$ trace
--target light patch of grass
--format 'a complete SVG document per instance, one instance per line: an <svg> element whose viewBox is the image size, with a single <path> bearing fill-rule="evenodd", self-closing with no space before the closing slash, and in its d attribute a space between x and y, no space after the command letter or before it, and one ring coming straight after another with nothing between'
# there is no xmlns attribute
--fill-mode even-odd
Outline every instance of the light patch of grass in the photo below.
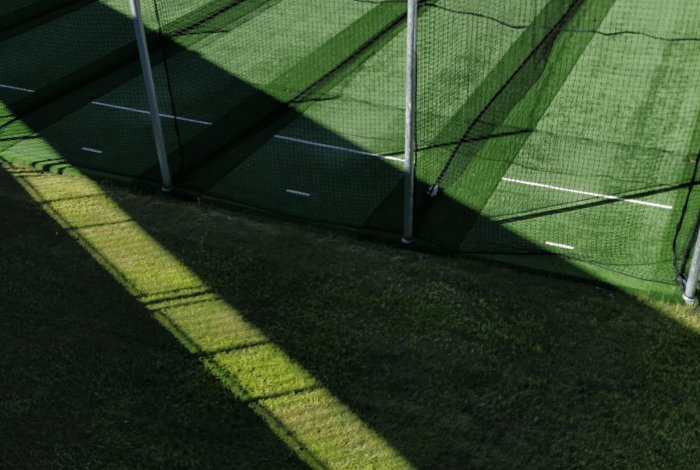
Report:
<svg viewBox="0 0 700 470"><path fill-rule="evenodd" d="M99 251L109 270L115 263L131 273L142 272L145 280L137 282L126 276L121 280L161 323L187 346L196 363L226 387L228 393L251 408L287 447L313 468L390 468L398 464L423 469L500 468L539 469L616 469L693 468L700 457L700 389L699 322L693 307L658 303L594 285L531 274L459 258L432 256L354 240L313 229L105 185L109 200L98 195L100 211L114 203L148 234L154 246L131 244L141 239L135 232L104 247L131 259L121 261ZM96 237L124 224L124 220L100 214L98 219L119 221L116 226L87 227L82 207L67 230ZM180 406L218 407L220 403L208 396ZM168 441L152 452L161 462L176 446ZM176 453L183 467L195 466L192 449ZM27 413L30 405L19 395L13 399L15 414ZM204 387L192 379L182 385L188 395ZM132 395L110 412L121 417ZM163 356L153 353L142 362L164 362ZM278 469L293 465L288 461L271 464ZM90 249L102 248L98 240L85 245ZM71 358L61 350L54 362Z"/></svg>
<svg viewBox="0 0 700 470"><path fill-rule="evenodd" d="M347 462L362 468L410 468L409 464L379 436L327 390L323 390L309 372L269 341L261 331L245 321L234 307L217 297L216 293L175 257L161 246L126 213L97 184L86 178L48 178L40 173L29 174L25 172L15 178L39 204L141 302L192 352L202 356L206 368L222 378L238 398L256 404L252 408L263 417L270 415L287 429L285 440L298 441L302 444L290 442L290 448L305 448L309 451L298 455L314 468L346 468ZM211 355L212 351L230 348L228 352ZM302 409L304 417L300 422L295 417ZM15 167L9 167L10 175Z"/></svg>

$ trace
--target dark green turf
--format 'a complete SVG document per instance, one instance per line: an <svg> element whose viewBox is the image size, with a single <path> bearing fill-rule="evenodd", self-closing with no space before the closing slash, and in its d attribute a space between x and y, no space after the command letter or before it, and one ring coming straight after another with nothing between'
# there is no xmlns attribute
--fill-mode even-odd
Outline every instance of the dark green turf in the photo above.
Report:
<svg viewBox="0 0 700 470"><path fill-rule="evenodd" d="M63 80L64 88L74 89L72 93L62 93L50 100L58 91L55 85L34 93L0 89L0 96L18 96L17 101L9 100L11 114L7 118L16 119L19 113L25 125L18 123L3 129L3 136L20 137L32 136L38 130L51 144L28 140L16 146L15 152L33 154L47 152L68 158L76 165L126 175L140 174L155 163L154 147L150 120L146 115L91 105L95 101L144 110L148 109L136 46L132 43L74 72ZM122 24L127 32L127 40L133 40L133 26L127 17L100 5L100 13L83 11L83 16L113 17L113 22ZM151 61L160 95L167 95L162 66L160 43L155 42ZM199 34L182 38L182 44L168 43L165 49L167 55L196 55L185 50L205 38ZM249 1L236 10L227 11L226 16L231 21L248 15L264 2ZM213 67L194 66L193 71L213 79L220 78L224 87L229 76ZM102 150L104 154L100 159L79 149L85 146ZM41 47L36 43L37 35L25 38L34 48ZM26 77L36 64L30 64L22 71ZM153 31L149 36L154 40L159 36ZM197 97L197 106L201 109L201 97ZM172 113L167 105L162 111ZM80 30L72 40L78 41ZM54 24L48 29L54 30L59 27ZM88 142L99 140L99 145ZM155 21L152 14L150 24ZM191 61L182 65L193 65ZM70 49L65 43L61 46ZM210 10L204 9L203 15ZM173 129L166 126L166 131Z"/></svg>
<svg viewBox="0 0 700 470"><path fill-rule="evenodd" d="M4 35L7 31L21 26L26 23L37 24L44 18L51 18L70 10L76 6L81 7L98 0L4 0L0 6L0 34Z"/></svg>
<svg viewBox="0 0 700 470"><path fill-rule="evenodd" d="M695 147L678 134L678 144L657 127L664 122L671 134L689 131L688 118L695 115L676 116L674 112L684 100L678 93L689 93L688 83L668 80L694 68L692 62L683 63L682 57L695 57L693 43L668 43L666 53L648 57L646 51L654 41L616 37L594 40L607 42L589 48L593 34L564 34L551 51L544 75L510 113L502 125L491 132L497 137L468 144L482 150L471 153L471 165L465 167L461 179L445 192L448 197L438 197L426 223L426 235L445 244L457 242L464 251L506 253L550 251L543 242L550 241L576 246L575 258L611 269L604 277L620 284L640 286L635 277L672 284L675 276L671 262L670 243L680 209L677 201L684 198L691 165L682 162L685 152ZM585 95L599 91L604 96L606 87L614 92L607 101L620 100L646 114L630 116L638 133L591 134L590 139L572 139L567 133L584 131L595 126L613 128L615 111L601 103L598 117L577 128L565 113L570 108L581 117L579 125L590 119L575 106L586 103ZM513 178L599 193L625 196L673 205L675 210L667 213L620 202L601 203L600 199L511 184L499 181L503 175ZM596 68L616 67L632 71L642 77L656 77L656 89L643 92L622 85L623 79L609 82L587 78L596 73ZM596 29L612 4L587 2L573 20L570 29ZM460 231L458 219L449 206L471 206L472 221ZM660 88L674 91L676 99L653 98ZM509 236L500 240L492 229L494 221L508 230L498 232ZM626 51L625 64L621 65L609 57L621 57ZM570 72L578 63L579 72L573 79ZM426 150L439 158L442 149ZM644 64L655 59L656 68ZM537 266L537 258L526 261ZM568 256L566 250L552 250ZM558 112L562 117L554 120Z"/></svg>
<svg viewBox="0 0 700 470"><path fill-rule="evenodd" d="M10 13L0 14L0 42L4 41L10 38L24 33L63 16L85 7L97 0L64 0L66 1L48 2L42 1L22 9L16 10Z"/></svg>
<svg viewBox="0 0 700 470"><path fill-rule="evenodd" d="M563 36L562 41L556 42L561 33L546 30L542 32L523 33L519 42L515 42L474 94L475 98L468 107L461 108L438 137L436 143L451 142L457 137L465 143L425 150L417 157L423 162L417 166L423 169L420 178L428 184L439 182L444 194L473 209L473 217L460 219L457 228L449 211L440 206L451 203L448 198L437 197L429 200L418 210L427 212L424 219L420 220L422 235L443 244L458 248L476 220L476 216L491 197L504 172L513 162L521 146L527 139L568 75L570 69L589 43L590 35ZM576 3L562 13L553 1L554 11L560 15L557 23L560 28L568 28L579 10L580 3ZM496 162L490 157L483 157L488 163L481 165L477 162L470 166L474 158L485 147L496 146L490 155L496 155ZM559 82L553 82L549 76L540 80L548 62L558 66L550 68ZM530 34L542 36L535 50L529 51ZM472 178L456 183L467 169ZM552 14L546 7L539 15L546 17ZM460 129L459 122L465 133L455 134L455 128ZM570 47L566 41L575 41L576 46ZM440 171L448 172L442 179ZM584 10L579 16L587 17ZM450 157L455 160L448 166Z"/></svg>
<svg viewBox="0 0 700 470"><path fill-rule="evenodd" d="M33 90L31 94L11 94L6 90L0 91L0 99L13 105L14 114L24 119L25 114L38 109L46 103L75 91L79 96L83 85L101 79L139 61L135 40L134 27L127 2L105 0L101 2L93 3L69 14L54 18L22 34L0 43L0 52L6 59L5 66L0 72L0 83ZM158 24L153 10L147 2L143 9L148 41L152 48L159 49L162 45L159 41ZM217 21L231 21L247 14L264 2L249 1L240 8L232 8L224 14L213 19ZM197 9L189 6L185 21L197 23L198 18L206 18L211 12L211 7L207 4ZM190 47L204 37L189 36L180 49ZM187 2L179 1L170 5L187 5ZM184 20L179 20L175 26L182 27ZM50 115L53 121L58 120L60 116ZM164 29L170 27L163 19ZM32 124L38 130L42 125Z"/></svg>
<svg viewBox="0 0 700 470"><path fill-rule="evenodd" d="M458 15L433 6L422 7L419 23L419 78L417 236L446 248L494 255L553 252L575 261L580 270L630 288L669 289L675 276L671 246L686 197L693 164L682 161L687 154L697 154L700 136L694 87L696 42L676 40L693 34L687 23L698 10L690 7L686 15L665 11L656 23L649 19L654 2L632 5L625 1L599 0L582 2L544 2L531 11L533 24L507 25L474 14ZM212 124L163 119L170 163L181 187L275 212L324 223L399 232L403 207L402 162L280 139L281 136L402 159L405 4L350 2L320 8L312 1L247 0L164 4L160 12L166 36L161 43L154 31L151 55L161 112ZM148 115L89 104L93 100L146 111L147 105L133 44L126 43L98 58L77 57L73 63L59 63L57 81L47 86L31 73L42 59L58 63L48 50L27 67L6 72L6 78L19 86L41 88L35 95L0 88L6 121L19 113L24 120L0 131L0 147L22 155L157 181L159 176ZM502 181L502 177L671 205L672 211ZM93 4L118 22L133 37L126 6ZM0 48L55 28L72 15L66 15L0 44ZM685 244L699 202L693 192L679 244ZM428 185L440 182L441 194L425 204ZM627 26L642 33L675 38L671 41L622 32ZM525 263L551 270L544 257L531 257ZM544 245L547 241L575 246L574 253ZM154 12L145 11L147 27L156 28ZM505 4L495 3L492 11L516 12ZM38 130L45 140L30 138L18 144L12 139L35 136ZM102 154L87 153L83 147L100 149ZM452 7L454 2L443 1L436 6ZM60 100L47 100L60 91Z"/></svg>
<svg viewBox="0 0 700 470"><path fill-rule="evenodd" d="M405 53L405 36L399 34L403 27L394 26L392 21L390 31L359 54L311 91L312 100L301 99L277 119L273 119L255 134L231 149L213 167L227 169L216 173L219 180L209 191L214 196L229 198L270 210L329 223L360 226L401 177L401 162L274 138L278 135L349 149L380 154L391 153L401 148L403 120L403 92L395 84L402 83L403 68L401 59ZM401 19L403 6L388 4L383 11ZM212 170L204 168L196 174L192 188L199 181L205 181ZM287 189L311 194L307 196L288 193ZM359 181L363 191L356 191ZM272 165L277 171L266 171Z"/></svg>
<svg viewBox="0 0 700 470"><path fill-rule="evenodd" d="M181 115L193 114L215 123L195 137L185 136L183 140L188 143L177 153L183 153L186 167L198 166L226 146L235 145L237 140L260 121L289 111L288 102L302 103L299 109L295 106L293 112L302 113L305 107L303 103L324 97L323 91L329 88L328 84L342 76L370 50L378 50L386 38L392 36L402 18L405 8L395 4L383 4L370 9L355 7L347 18L360 15L358 19L348 24L346 19L322 27L317 18L333 13L333 9L319 11L314 16L300 8L296 34L287 31L288 12L286 8L287 4L283 3L268 13L259 16L242 31L203 45L201 54L216 57L212 62L220 69L243 81L227 88L222 88L231 79L217 77L218 73L203 74L197 80L201 85L196 89L175 89L173 94L176 107ZM265 65L260 72L255 64L259 38L248 33L251 27L257 36L263 30L271 36L265 39L267 47L286 50L284 57ZM180 71L171 74L171 81L190 83L196 80L187 78L196 68L189 62ZM210 104L202 115L201 100L190 102L192 93L204 90L213 98ZM232 43L245 45L231 48Z"/></svg>
<svg viewBox="0 0 700 470"><path fill-rule="evenodd" d="M567 195L561 192L502 183L481 213L491 221L502 219L506 227L521 237L543 244L547 240L577 247L570 255L580 260L606 267L631 279L618 281L625 284L634 277L673 284L674 276L670 239L675 231L680 211L679 203L685 196L686 188L678 188L688 182L693 165L683 161L691 145L688 136L694 124L696 109L690 108L691 113L675 114L683 102L690 103L693 98L692 88L682 81L668 79L693 68L692 62L683 63L680 57L694 57L697 47L689 43L658 43L647 39L624 37L600 40L599 36L579 59L578 70L572 71L536 130L544 133L530 136L505 176L557 186L640 199L674 206L674 212L619 202L599 203L592 197ZM592 58L618 56L624 51L647 50L645 57L627 54L622 70L642 70L641 81L649 77L650 89L634 89L637 74L624 79L608 72L606 76L591 81L596 65ZM575 117L567 108L576 109L593 104L598 93L602 95L598 120L588 120L587 128L571 124ZM480 237L492 244L494 239L476 226L461 248L473 250ZM486 154L476 169L493 167L493 159L502 152ZM605 90L614 90L606 101ZM556 140L547 135L560 133ZM591 138L582 138L587 130ZM613 107L618 102L624 103L622 107ZM601 40L606 42L601 54ZM568 255L567 250L553 250ZM581 123L586 118L578 114Z"/></svg>

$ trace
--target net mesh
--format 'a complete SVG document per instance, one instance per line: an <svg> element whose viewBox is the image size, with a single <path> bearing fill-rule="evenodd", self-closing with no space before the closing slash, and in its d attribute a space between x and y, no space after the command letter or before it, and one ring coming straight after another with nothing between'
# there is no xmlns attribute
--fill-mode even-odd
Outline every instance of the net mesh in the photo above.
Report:
<svg viewBox="0 0 700 470"><path fill-rule="evenodd" d="M300 217L353 226L362 225L377 203L400 181L400 158L391 156L401 153L403 121L403 57L405 53L405 2L320 1L316 0L204 2L195 15L172 2L154 1L162 25L169 21L174 27L161 27L160 32L167 40L181 46L181 51L172 55L165 51L164 72L172 109L180 117L208 123L174 121L170 141L178 184L225 198Z"/></svg>
<svg viewBox="0 0 700 470"><path fill-rule="evenodd" d="M459 250L476 253L554 254L596 265L635 277L669 283L683 270L682 259L674 273L672 238L676 235L679 247L688 245L690 229L684 221L675 233L691 181L699 145L697 131L700 44L695 23L700 16L700 7L682 2L658 10L652 2L558 1L498 2L470 2L447 0L423 4L419 20L417 177L428 188L420 203L420 233L427 238Z"/></svg>
<svg viewBox="0 0 700 470"><path fill-rule="evenodd" d="M77 3L77 0L54 0L50 1L40 0L4 0L0 6L0 34L6 30L16 26L19 24L52 11L60 9L73 3Z"/></svg>
<svg viewBox="0 0 700 470"><path fill-rule="evenodd" d="M105 0L101 2L77 2L69 8L53 10L31 20L31 28L16 28L4 36L0 46L3 66L0 70L0 149L16 155L29 156L48 165L63 163L124 175L136 175L148 168L156 159L148 107L128 3L118 0ZM155 17L144 9L146 27L155 28Z"/></svg>
<svg viewBox="0 0 700 470"><path fill-rule="evenodd" d="M694 189L700 142L700 34L700 6L686 0L420 0L417 33L416 198L414 228L416 237L449 249L485 255L528 255L533 262L542 255L606 269L625 279L640 279L658 284L684 283L697 227L700 199ZM349 227L401 234L403 224L406 0L140 0L169 163L176 187L294 217ZM122 0L10 0L0 6L0 152L54 165L60 163L153 181L161 180L129 2Z"/></svg>

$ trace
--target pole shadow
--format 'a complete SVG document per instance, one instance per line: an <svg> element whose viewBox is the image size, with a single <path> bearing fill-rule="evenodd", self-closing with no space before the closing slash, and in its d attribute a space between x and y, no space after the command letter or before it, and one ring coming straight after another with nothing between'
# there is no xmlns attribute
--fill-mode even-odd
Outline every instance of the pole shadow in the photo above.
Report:
<svg viewBox="0 0 700 470"><path fill-rule="evenodd" d="M233 397L169 332L152 319L152 312L136 299L64 229L3 169L0 173L0 215L2 236L0 274L4 287L0 302L0 342L2 379L0 440L4 443L0 452L4 466L18 468L82 467L121 464L129 467L178 468L309 468L279 441L278 436L245 404Z"/></svg>

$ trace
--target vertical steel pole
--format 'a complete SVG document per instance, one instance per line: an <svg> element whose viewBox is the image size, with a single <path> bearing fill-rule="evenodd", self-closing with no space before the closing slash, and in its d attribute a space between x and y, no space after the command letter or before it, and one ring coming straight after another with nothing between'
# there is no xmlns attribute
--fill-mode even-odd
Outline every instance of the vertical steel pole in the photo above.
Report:
<svg viewBox="0 0 700 470"><path fill-rule="evenodd" d="M162 177L164 191L169 191L172 186L170 171L168 163L166 150L160 118L149 56L147 47L144 27L141 12L140 0L129 0L130 2L132 16L134 23L136 36L144 79L146 87L153 130Z"/></svg>
<svg viewBox="0 0 700 470"><path fill-rule="evenodd" d="M416 43L418 0L407 0L407 46L406 69L406 89L405 122L404 193L404 226L402 242L409 243L413 240L413 222L415 175L415 119L416 111L415 107L416 99Z"/></svg>
<svg viewBox="0 0 700 470"><path fill-rule="evenodd" d="M685 289L683 296L684 301L688 304L694 304L696 301L695 295L698 278L700 271L700 236L698 236L695 247L687 280L686 282Z"/></svg>

